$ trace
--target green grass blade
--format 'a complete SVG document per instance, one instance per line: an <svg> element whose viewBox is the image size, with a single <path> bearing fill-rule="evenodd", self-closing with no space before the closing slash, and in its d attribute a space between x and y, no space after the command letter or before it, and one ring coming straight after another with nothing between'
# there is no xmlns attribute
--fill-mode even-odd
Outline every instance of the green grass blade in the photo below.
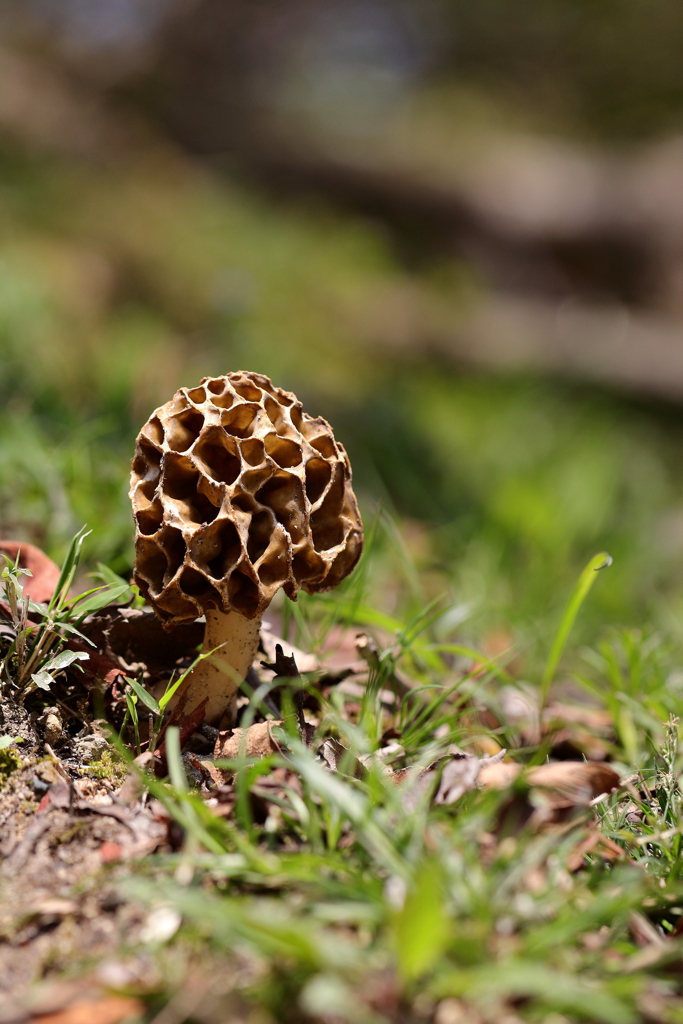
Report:
<svg viewBox="0 0 683 1024"><path fill-rule="evenodd" d="M613 560L610 555L605 552L600 552L591 559L582 572L566 607L546 664L541 683L541 709L545 706L551 685L571 631L578 613L594 582L598 571L611 565Z"/></svg>
<svg viewBox="0 0 683 1024"><path fill-rule="evenodd" d="M84 525L73 538L70 545L60 573L58 582L48 607L50 611L60 608L71 586L80 558L83 542L91 532Z"/></svg>
<svg viewBox="0 0 683 1024"><path fill-rule="evenodd" d="M186 793L188 789L187 781L181 759L180 738L178 726L171 726L167 729L166 736L166 749L169 774L172 785L177 792L181 794Z"/></svg>
<svg viewBox="0 0 683 1024"><path fill-rule="evenodd" d="M208 652L199 654L194 660L189 667L185 669L181 675L174 681L170 681L164 693L158 701L160 712L163 712L179 688L197 665L202 661L212 657L218 647L217 647Z"/></svg>
<svg viewBox="0 0 683 1024"><path fill-rule="evenodd" d="M156 715L160 715L162 711L159 704L151 694L136 680L130 677L126 677L126 681L128 682L135 693L143 704Z"/></svg>
<svg viewBox="0 0 683 1024"><path fill-rule="evenodd" d="M82 619L88 615L118 601L128 593L130 589L127 584L101 587L78 596L69 603L69 609L77 618Z"/></svg>

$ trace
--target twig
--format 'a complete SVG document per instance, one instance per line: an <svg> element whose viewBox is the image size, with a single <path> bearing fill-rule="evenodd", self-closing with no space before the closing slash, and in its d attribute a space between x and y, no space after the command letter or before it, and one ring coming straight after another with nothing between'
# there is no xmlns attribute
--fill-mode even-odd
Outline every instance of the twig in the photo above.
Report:
<svg viewBox="0 0 683 1024"><path fill-rule="evenodd" d="M300 680L301 676L293 655L285 655L281 644L276 644L276 654L275 661L272 665L264 661L260 663L264 668L275 672L274 683L280 682L285 683L292 680ZM307 732L304 711L305 691L303 687L297 687L292 694L299 729L302 741L307 745Z"/></svg>

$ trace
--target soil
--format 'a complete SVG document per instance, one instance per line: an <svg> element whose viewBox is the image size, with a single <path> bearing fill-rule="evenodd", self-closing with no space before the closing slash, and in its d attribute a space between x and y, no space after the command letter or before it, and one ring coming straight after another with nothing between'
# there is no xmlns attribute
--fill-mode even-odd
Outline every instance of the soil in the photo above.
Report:
<svg viewBox="0 0 683 1024"><path fill-rule="evenodd" d="M142 940L152 914L127 893L126 882L148 854L178 849L184 838L161 804L147 793L107 738L109 728L122 729L125 711L125 676L135 676L152 692L160 695L172 674L189 665L204 637L202 621L167 632L150 611L111 606L90 617L80 628L96 647L88 649L91 658L60 673L49 693L35 691L23 705L0 697L0 736L15 737L15 743L0 751L0 1024L23 1024L44 1019L36 1015L36 983L50 981L48 1005L71 1005L71 989L64 989L64 977L75 977L82 998L84 984L91 985L93 999L101 1000L109 979L97 980L102 971L122 971L122 950L137 949L126 957L125 972L148 983L154 969ZM228 813L234 801L230 779L214 768L210 759L219 741L227 750L233 738L183 714L178 704L182 758L189 783L204 792L216 814ZM265 633L260 665L248 677L254 689L266 678L298 675L296 662L276 650L276 639ZM166 757L163 739L156 754L146 752L147 720L141 715L139 739L143 752L138 760L163 775ZM282 779L261 780L262 794L254 796L255 815L267 813L268 782L279 790ZM318 660L288 648L305 667L318 668ZM250 729L270 742L269 724L257 723ZM334 686L351 670L332 671L326 679ZM124 738L132 748L135 738L130 729ZM305 704L303 690L298 714L301 718ZM277 703L277 684L270 698ZM240 699L240 714L248 698Z"/></svg>
<svg viewBox="0 0 683 1024"><path fill-rule="evenodd" d="M162 806L143 791L106 738L102 713L115 725L121 725L123 698L117 686L136 664L146 682L160 684L189 659L203 635L201 623L173 638L164 633L152 614L112 606L85 623L84 631L97 645L86 671L72 670L62 674L53 692L33 694L25 705L0 697L0 736L15 737L15 744L0 751L0 1024L13 1024L34 1019L27 1003L37 981L79 968L80 977L89 964L106 964L109 955L135 943L149 913L125 895L121 888L134 862L157 850L171 849L175 829ZM114 645L108 636L114 626Z"/></svg>
<svg viewBox="0 0 683 1024"><path fill-rule="evenodd" d="M127 873L126 864L168 844L169 822L162 807L139 793L129 780L116 789L111 780L94 778L81 766L80 777L65 767L65 763L55 756L23 758L23 766L11 774L0 791L0 994L0 1021L22 1020L21 999L32 982L77 964L101 960L114 950L131 941L144 923L143 910L120 894L118 886Z"/></svg>

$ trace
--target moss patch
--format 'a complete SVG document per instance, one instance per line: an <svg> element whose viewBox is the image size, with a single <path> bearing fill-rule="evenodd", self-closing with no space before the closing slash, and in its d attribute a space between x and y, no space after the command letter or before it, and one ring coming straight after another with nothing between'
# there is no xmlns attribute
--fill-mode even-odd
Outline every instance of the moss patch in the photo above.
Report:
<svg viewBox="0 0 683 1024"><path fill-rule="evenodd" d="M95 778L106 779L110 780L115 787L120 786L126 779L128 772L128 767L126 762L116 750L112 749L108 749L103 751L100 759L92 762L88 765L87 774Z"/></svg>
<svg viewBox="0 0 683 1024"><path fill-rule="evenodd" d="M2 788L13 773L22 767L22 760L17 751L11 748L0 749L0 788Z"/></svg>

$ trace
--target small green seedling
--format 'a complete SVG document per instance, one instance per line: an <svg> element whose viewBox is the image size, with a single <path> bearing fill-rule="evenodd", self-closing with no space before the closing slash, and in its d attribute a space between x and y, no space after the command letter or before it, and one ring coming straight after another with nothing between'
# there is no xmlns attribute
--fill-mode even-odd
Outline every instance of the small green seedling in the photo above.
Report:
<svg viewBox="0 0 683 1024"><path fill-rule="evenodd" d="M83 543L89 533L84 526L72 540L64 562L56 588L48 605L35 603L24 592L20 576L31 576L30 571L19 567L19 558L13 563L4 556L5 564L0 574L5 599L10 611L10 643L0 654L0 691L21 702L35 689L50 690L58 674L68 667L89 658L87 651L61 650L68 638L74 636L90 646L94 646L79 628L87 616L121 597L127 587L119 585L98 587L72 598L68 596L79 564Z"/></svg>

